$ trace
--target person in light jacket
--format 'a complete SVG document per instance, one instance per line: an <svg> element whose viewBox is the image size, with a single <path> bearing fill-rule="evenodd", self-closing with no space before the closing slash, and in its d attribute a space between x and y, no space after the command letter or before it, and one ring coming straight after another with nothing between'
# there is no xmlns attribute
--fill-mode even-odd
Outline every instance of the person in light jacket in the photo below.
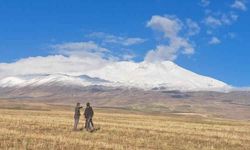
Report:
<svg viewBox="0 0 250 150"><path fill-rule="evenodd" d="M79 102L78 102L75 107L74 121L74 129L72 129L76 131L77 129L77 128L79 121L80 117L81 113L80 115L80 109L83 107L81 107Z"/></svg>

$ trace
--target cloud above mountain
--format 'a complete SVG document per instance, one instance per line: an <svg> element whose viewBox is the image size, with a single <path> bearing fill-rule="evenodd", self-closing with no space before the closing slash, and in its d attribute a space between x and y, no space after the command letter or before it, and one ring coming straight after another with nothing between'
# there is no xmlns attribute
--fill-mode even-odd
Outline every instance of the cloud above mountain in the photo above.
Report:
<svg viewBox="0 0 250 150"><path fill-rule="evenodd" d="M147 40L139 37L131 37L117 36L115 35L102 32L94 32L89 34L88 33L87 37L95 39L100 39L103 44L116 44L124 46L128 46L137 45L145 42Z"/></svg>
<svg viewBox="0 0 250 150"><path fill-rule="evenodd" d="M210 41L209 40L209 44L214 45L219 44L221 41L216 37L212 37Z"/></svg>
<svg viewBox="0 0 250 150"><path fill-rule="evenodd" d="M233 4L232 3L231 7L237 9L244 11L248 10L247 9L246 5L246 1L244 0L235 0Z"/></svg>
<svg viewBox="0 0 250 150"><path fill-rule="evenodd" d="M208 36L207 40L208 39L213 39L208 41L208 44L218 44L223 42L215 39L214 37L217 37L217 39L222 39L222 37L220 37L222 34L220 30L226 27L226 26L230 26L237 22L240 16L239 15L239 10L241 11L245 11L247 10L246 1L244 0L234 0L234 2L224 6L228 6L227 11L223 11L222 12L223 8L220 8L216 10L214 8L210 7L212 5L211 1L207 0L201 0L201 3L203 7L206 7L206 9L204 9L205 15L202 21L202 22L205 26L206 32ZM231 39L233 38L228 37Z"/></svg>
<svg viewBox="0 0 250 150"><path fill-rule="evenodd" d="M70 42L59 44L52 45L51 48L53 48L55 51L55 53L64 54L62 55L71 56L84 56L88 55L88 57L94 57L92 56L98 57L102 57L103 55L103 53L105 53L109 52L109 50L96 44L96 43L92 41L89 41L85 42Z"/></svg>
<svg viewBox="0 0 250 150"><path fill-rule="evenodd" d="M112 62L111 60L107 60L102 58L98 56L93 57L89 57L89 55L85 56L82 55L81 57L72 56L54 55L49 55L51 56L47 56L43 57L41 56L25 58L15 62L11 63L0 63L0 68L1 72L0 77L1 78L8 76L20 75L35 74L52 74L56 73L77 74L81 74L83 70L86 72L93 70L98 69L106 65L107 64Z"/></svg>
<svg viewBox="0 0 250 150"><path fill-rule="evenodd" d="M181 53L186 55L190 55L194 53L194 45L190 42L188 38L193 35L197 34L199 31L199 26L195 22L190 19L187 22L187 26L179 19L177 17L173 16L162 16L154 15L147 23L147 27L149 27L154 30L162 33L163 34L162 38L168 41L164 43L163 44L157 45L155 49L149 51L146 55L145 60L151 62L169 60L173 61L177 58L179 53ZM181 35L181 33L184 29L184 26L188 27L188 30L186 31L188 36Z"/></svg>

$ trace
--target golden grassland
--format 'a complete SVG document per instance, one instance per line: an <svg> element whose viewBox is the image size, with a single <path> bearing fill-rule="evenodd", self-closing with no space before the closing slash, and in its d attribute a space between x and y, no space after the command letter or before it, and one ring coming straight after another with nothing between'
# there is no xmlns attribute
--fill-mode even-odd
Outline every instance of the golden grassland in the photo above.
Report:
<svg viewBox="0 0 250 150"><path fill-rule="evenodd" d="M123 110L115 110L95 109L94 123L96 127L100 127L100 130L92 133L85 131L72 131L73 123L73 108L69 109L63 109L56 105L57 109L49 109L53 107L51 105L48 109L40 110L32 110L12 109L0 108L0 149L71 149L113 149L117 150L122 149L126 149L130 150L137 149L161 149L166 150L170 149L177 150L190 150L194 149L203 150L221 149L226 150L250 150L250 121L239 121L215 119L193 116L163 115L152 115ZM79 126L82 127L84 120L82 119Z"/></svg>

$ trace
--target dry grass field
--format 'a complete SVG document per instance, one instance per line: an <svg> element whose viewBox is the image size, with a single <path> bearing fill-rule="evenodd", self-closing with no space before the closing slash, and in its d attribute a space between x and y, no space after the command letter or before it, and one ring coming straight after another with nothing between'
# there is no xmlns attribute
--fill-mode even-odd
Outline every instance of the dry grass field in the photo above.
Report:
<svg viewBox="0 0 250 150"><path fill-rule="evenodd" d="M35 104L28 107L25 105L17 107L0 107L0 149L36 149L85 149L113 149L117 150L122 149L161 149L166 150L170 149L177 150L191 150L195 149L202 150L216 150L220 149L227 150L250 150L250 121L239 121L215 119L196 116L160 115L153 115L124 110L110 109L95 109L94 124L101 129L92 133L85 131L72 131L73 121L73 108L71 107ZM83 125L83 119L79 124Z"/></svg>

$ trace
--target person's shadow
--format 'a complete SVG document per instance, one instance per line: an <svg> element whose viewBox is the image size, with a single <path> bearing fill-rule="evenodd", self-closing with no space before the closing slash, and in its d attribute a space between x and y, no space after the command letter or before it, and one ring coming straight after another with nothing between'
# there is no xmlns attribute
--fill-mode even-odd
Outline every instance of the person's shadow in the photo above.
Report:
<svg viewBox="0 0 250 150"><path fill-rule="evenodd" d="M88 131L88 132L92 132L90 133L95 132L101 129L100 128L100 127L95 128L93 129ZM84 130L84 128L80 128L80 131Z"/></svg>

